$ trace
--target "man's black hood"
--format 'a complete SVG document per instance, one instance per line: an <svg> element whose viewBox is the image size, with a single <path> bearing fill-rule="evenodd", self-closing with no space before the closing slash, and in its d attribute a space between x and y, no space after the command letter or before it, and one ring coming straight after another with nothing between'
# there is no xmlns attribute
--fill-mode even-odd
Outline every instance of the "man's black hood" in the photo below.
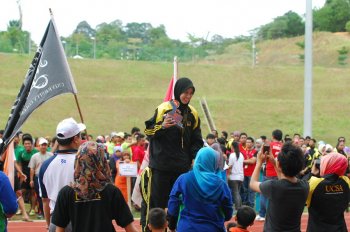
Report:
<svg viewBox="0 0 350 232"><path fill-rule="evenodd" d="M185 77L179 78L176 82L174 89L174 94L175 100L177 100L180 104L179 110L180 109L181 110L189 104L183 104L180 99L180 95L186 91L187 89L192 88L193 88L193 94L195 91L195 87L194 87L192 82L189 78Z"/></svg>

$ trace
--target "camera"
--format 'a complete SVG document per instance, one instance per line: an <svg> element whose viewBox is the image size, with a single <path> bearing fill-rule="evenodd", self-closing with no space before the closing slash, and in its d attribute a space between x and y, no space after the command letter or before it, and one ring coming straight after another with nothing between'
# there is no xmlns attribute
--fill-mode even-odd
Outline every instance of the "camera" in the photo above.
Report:
<svg viewBox="0 0 350 232"><path fill-rule="evenodd" d="M270 145L269 144L265 144L263 147L263 154L267 153L265 152L269 153L270 149Z"/></svg>

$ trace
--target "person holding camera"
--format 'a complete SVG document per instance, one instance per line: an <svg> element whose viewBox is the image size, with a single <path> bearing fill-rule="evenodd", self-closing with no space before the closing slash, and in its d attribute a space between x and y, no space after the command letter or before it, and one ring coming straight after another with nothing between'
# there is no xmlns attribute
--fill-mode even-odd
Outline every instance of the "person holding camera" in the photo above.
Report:
<svg viewBox="0 0 350 232"><path fill-rule="evenodd" d="M347 208L349 203L350 185L350 181L348 177L344 176L346 170L348 166L348 163L346 157L336 152L333 152L320 158L320 166L317 168L317 162L315 162L312 168L312 173L313 175L309 181L310 191L306 202L308 209L309 216L307 230L309 232L320 232L324 231L331 232L343 232L347 231L347 228L344 216L344 212ZM320 177L316 176L320 173Z"/></svg>
<svg viewBox="0 0 350 232"><path fill-rule="evenodd" d="M271 141L269 150L267 151L263 149L263 153L267 152L265 171L264 170L265 175L263 177L263 182L269 180L277 180L277 173L274 167L275 160L277 157L282 148L283 143L282 142L282 138L283 134L281 130L277 129L272 132L272 141ZM260 202L260 208L259 213L256 218L256 220L261 221L265 221L265 217L267 208L267 198L263 195L261 195Z"/></svg>
<svg viewBox="0 0 350 232"><path fill-rule="evenodd" d="M262 164L266 158L268 160L269 153L267 152L258 154L256 166L254 170L250 184L251 189L258 192L268 200L268 204L264 229L265 232L274 232L281 231L300 232L301 218L309 190L309 186L306 180L301 180L296 177L302 169L304 165L304 159L302 151L299 146L295 145L290 142L286 142L281 148L276 159L270 160L273 164L279 179L273 179L262 182L259 182L259 175Z"/></svg>

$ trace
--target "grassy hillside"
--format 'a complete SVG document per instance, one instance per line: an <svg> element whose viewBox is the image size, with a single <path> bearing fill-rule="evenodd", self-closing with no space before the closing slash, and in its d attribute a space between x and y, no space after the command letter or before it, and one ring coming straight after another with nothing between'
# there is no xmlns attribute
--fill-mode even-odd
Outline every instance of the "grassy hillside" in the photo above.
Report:
<svg viewBox="0 0 350 232"><path fill-rule="evenodd" d="M299 55L304 53L304 50L295 44L304 41L304 37L300 36L301 37L279 39L267 41L256 41L256 47L258 54L258 65L266 65L270 66L283 65L289 65L302 66L305 64L300 60ZM346 32L344 33L316 32L313 35L313 62L315 66L332 67L339 67L338 60L338 50L345 46L350 50L350 34ZM240 65L252 65L251 43L240 43L232 45L226 49L226 52L222 55L208 57L204 63L214 63ZM350 63L350 57L347 63Z"/></svg>
<svg viewBox="0 0 350 232"><path fill-rule="evenodd" d="M264 134L270 136L272 129L279 128L290 134L297 132L302 133L303 125L304 70L302 65L284 65L284 55L290 45L299 48L294 44L299 38L293 38L288 40L268 41L258 46L271 47L271 52L277 50L272 47L274 42L280 52L265 57L276 57L267 64L259 64L254 70L250 64L244 64L244 58L238 62L227 59L215 62L179 63L179 76L187 76L192 79L196 87L196 92L191 103L195 106L202 117L199 105L199 97L206 98L216 125L219 131L226 130L230 132L234 130L246 131L250 135L257 136ZM152 116L155 108L162 100L172 74L172 63L159 63L109 60L70 60L69 63L77 85L79 102L88 128L88 132L94 135L103 134L108 134L112 131L130 131L131 127L137 126L144 130L144 121ZM350 99L348 80L349 69L345 67L321 67L321 63L314 68L313 115L313 136L334 144L339 135L349 136L350 126L348 118L350 111L349 103ZM0 128L4 128L12 105L31 61L32 57L4 54L0 54L0 103L1 107L0 116ZM23 127L23 131L29 132L37 136L54 135L57 123L63 118L72 116L79 120L78 112L72 95L68 94L59 96L47 102L31 115ZM328 33L315 41L316 47L321 47L320 43L328 40ZM208 133L208 127L202 119L203 136ZM315 58L316 62L320 57L329 55L324 55L320 52ZM332 45L324 46L331 50ZM229 57L229 53L224 55Z"/></svg>

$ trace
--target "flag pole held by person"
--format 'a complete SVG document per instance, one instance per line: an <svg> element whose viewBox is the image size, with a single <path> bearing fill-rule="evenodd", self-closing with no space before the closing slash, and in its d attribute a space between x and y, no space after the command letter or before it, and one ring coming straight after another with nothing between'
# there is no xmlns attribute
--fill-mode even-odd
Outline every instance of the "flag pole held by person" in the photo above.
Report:
<svg viewBox="0 0 350 232"><path fill-rule="evenodd" d="M6 125L2 141L0 141L0 154L2 154L10 143L15 135L34 110L35 110L46 101L58 95L66 93L73 93L76 97L77 90L66 58L62 44L55 25L51 9L50 8L51 18L38 48L31 63L19 92L10 113L8 121ZM78 107L80 115L81 114L79 105Z"/></svg>

